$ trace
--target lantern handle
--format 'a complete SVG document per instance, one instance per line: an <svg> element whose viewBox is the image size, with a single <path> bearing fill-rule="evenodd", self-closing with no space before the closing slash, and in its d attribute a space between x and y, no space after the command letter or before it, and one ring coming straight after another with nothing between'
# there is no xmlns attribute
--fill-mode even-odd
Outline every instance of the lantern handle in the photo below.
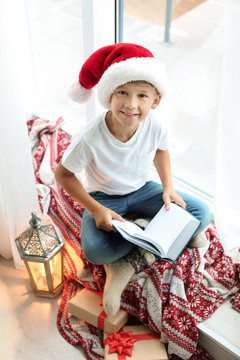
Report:
<svg viewBox="0 0 240 360"><path fill-rule="evenodd" d="M35 229L40 228L41 226L41 219L37 217L36 213L34 212L31 213L32 216L31 220L29 222L30 226Z"/></svg>

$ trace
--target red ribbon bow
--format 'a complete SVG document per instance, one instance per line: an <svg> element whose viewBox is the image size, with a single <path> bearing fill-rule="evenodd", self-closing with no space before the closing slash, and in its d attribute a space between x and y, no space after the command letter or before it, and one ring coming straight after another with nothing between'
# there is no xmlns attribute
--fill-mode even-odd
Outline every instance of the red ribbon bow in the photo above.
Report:
<svg viewBox="0 0 240 360"><path fill-rule="evenodd" d="M141 334L132 335L132 331L125 332L122 328L118 333L115 333L108 335L104 342L104 345L109 345L109 347L108 354L116 352L118 355L118 360L126 360L126 355L130 357L132 356L132 350L134 346L133 342L138 341L154 339L159 339L160 335L155 333L151 333Z"/></svg>
<svg viewBox="0 0 240 360"><path fill-rule="evenodd" d="M132 334L132 331L125 332L123 331L119 331L121 332L111 334L106 338L104 343L109 345L109 349L108 354L116 352L120 355L124 354L131 357L132 355L132 350L134 346L133 342L137 341Z"/></svg>

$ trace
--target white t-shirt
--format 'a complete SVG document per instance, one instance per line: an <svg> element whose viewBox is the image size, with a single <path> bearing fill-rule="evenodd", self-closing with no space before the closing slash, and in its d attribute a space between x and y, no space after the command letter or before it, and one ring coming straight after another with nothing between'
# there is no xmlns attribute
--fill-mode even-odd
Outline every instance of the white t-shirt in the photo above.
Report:
<svg viewBox="0 0 240 360"><path fill-rule="evenodd" d="M148 178L149 170L157 149L168 150L168 144L167 133L159 122L151 114L143 121L139 125L137 130L130 140L124 143L115 138L108 129L105 119L107 112L104 112L93 121L82 128L80 132L73 137L71 143L65 152L62 159L62 165L70 171L77 174L85 169L86 183L85 187L88 192L95 191L100 191L108 194L123 195L135 191L144 185Z"/></svg>

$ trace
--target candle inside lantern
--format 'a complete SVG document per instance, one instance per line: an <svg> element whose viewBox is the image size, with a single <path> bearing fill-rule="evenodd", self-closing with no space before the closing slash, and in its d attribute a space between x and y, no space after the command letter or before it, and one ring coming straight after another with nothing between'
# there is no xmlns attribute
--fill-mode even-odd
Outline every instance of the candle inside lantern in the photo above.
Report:
<svg viewBox="0 0 240 360"><path fill-rule="evenodd" d="M60 252L54 256L50 261L49 263L50 265L50 269L52 276L53 283L53 287L56 288L62 281L62 262L61 258L62 254Z"/></svg>
<svg viewBox="0 0 240 360"><path fill-rule="evenodd" d="M32 262L28 261L28 265L30 269L32 276L34 280L35 284L39 291L48 291L48 285L47 281L45 268L43 263Z"/></svg>

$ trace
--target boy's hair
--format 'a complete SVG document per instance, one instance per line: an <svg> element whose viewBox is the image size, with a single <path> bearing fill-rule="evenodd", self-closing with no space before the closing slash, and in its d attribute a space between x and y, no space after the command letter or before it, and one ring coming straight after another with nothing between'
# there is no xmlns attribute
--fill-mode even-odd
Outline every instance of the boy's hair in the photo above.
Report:
<svg viewBox="0 0 240 360"><path fill-rule="evenodd" d="M91 89L98 83L98 97L101 104L108 109L110 108L110 99L112 94L116 88L128 82L137 81L146 81L156 88L157 92L163 97L167 92L169 87L167 73L164 64L157 60L149 50L139 45L126 43L121 43L103 47L95 52L85 61L79 74L79 82L72 85L70 95L73 100L81 103L86 101L91 95Z"/></svg>
<svg viewBox="0 0 240 360"><path fill-rule="evenodd" d="M148 85L152 87L156 91L156 95L160 95L158 91L155 87L154 85L147 81L143 80L137 80L135 81L130 81L130 83L135 83L141 85ZM125 84L118 86L119 87L123 86ZM114 90L115 91L117 88Z"/></svg>

